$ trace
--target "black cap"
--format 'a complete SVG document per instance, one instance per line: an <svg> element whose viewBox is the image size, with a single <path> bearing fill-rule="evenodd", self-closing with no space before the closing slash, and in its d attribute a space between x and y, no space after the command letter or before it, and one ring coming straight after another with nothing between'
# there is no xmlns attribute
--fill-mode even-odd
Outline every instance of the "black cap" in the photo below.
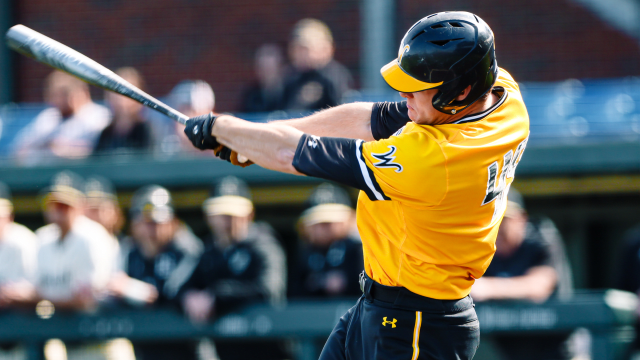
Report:
<svg viewBox="0 0 640 360"><path fill-rule="evenodd" d="M4 183L0 181L0 216L5 216L10 215L13 211L12 196L9 187Z"/></svg>
<svg viewBox="0 0 640 360"><path fill-rule="evenodd" d="M225 196L238 196L243 197L247 199L252 200L251 192L246 182L237 177L233 176L227 176L215 182L212 185L209 196L211 198Z"/></svg>
<svg viewBox="0 0 640 360"><path fill-rule="evenodd" d="M343 188L327 183L323 183L316 188L307 201L307 210L304 211L301 217L301 221L306 225L310 225L325 222L339 222L347 220L353 215L353 211L349 195Z"/></svg>
<svg viewBox="0 0 640 360"><path fill-rule="evenodd" d="M317 187L308 199L306 203L308 208L324 204L342 204L351 207L351 201L349 196L347 192L342 188L329 183L323 183Z"/></svg>
<svg viewBox="0 0 640 360"><path fill-rule="evenodd" d="M251 191L246 183L242 180L234 176L227 176L214 183L211 189L209 197L203 205L203 211L208 215L219 215L242 216L247 216L253 212L253 207Z"/></svg>
<svg viewBox="0 0 640 360"><path fill-rule="evenodd" d="M130 211L131 218L138 218L141 216L146 219L161 223L172 220L174 215L174 210L170 193L167 189L158 185L149 185L136 191L132 197Z"/></svg>
<svg viewBox="0 0 640 360"><path fill-rule="evenodd" d="M51 184L47 189L48 193L45 198L45 202L58 202L73 206L79 206L84 199L84 181L79 175L70 171L66 170L58 173L52 179Z"/></svg>
<svg viewBox="0 0 640 360"><path fill-rule="evenodd" d="M112 183L107 179L103 177L99 176L92 176L86 180L84 190L85 195L88 201L99 201L108 200L117 201L117 196L115 190Z"/></svg>

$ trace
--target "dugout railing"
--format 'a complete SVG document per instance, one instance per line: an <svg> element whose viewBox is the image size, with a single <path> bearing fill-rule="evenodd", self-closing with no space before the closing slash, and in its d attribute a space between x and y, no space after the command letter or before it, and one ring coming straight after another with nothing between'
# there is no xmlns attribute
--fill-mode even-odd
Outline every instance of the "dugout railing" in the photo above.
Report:
<svg viewBox="0 0 640 360"><path fill-rule="evenodd" d="M45 341L52 338L76 342L124 337L133 340L161 340L195 339L205 337L228 340L287 339L297 342L295 358L299 360L316 360L319 353L318 341L327 337L338 319L353 304L353 300L332 300L328 301L293 301L282 307L276 308L265 305L255 305L236 313L226 315L207 325L193 325L176 311L163 310L105 309L93 314L69 313L56 313L46 320L34 314L15 311L0 312L0 342L20 342L27 345L29 360L42 360L42 347ZM476 305L483 335L502 334L531 334L568 333L578 328L585 328L591 333L591 354L593 359L604 360L619 359L633 339L637 300L634 294L612 290L600 292L579 293L566 300L555 299L539 304L524 302L496 302L480 303Z"/></svg>

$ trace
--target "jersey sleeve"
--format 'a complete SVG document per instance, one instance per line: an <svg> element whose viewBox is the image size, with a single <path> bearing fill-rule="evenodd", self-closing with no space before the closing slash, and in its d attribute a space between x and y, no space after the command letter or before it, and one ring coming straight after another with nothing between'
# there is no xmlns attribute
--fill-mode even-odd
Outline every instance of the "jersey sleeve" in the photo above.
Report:
<svg viewBox="0 0 640 360"><path fill-rule="evenodd" d="M446 192L446 163L444 155L438 144L434 140L424 138L425 134L403 134L379 141L365 142L361 140L338 138L320 137L304 134L299 142L293 162L294 168L304 174L334 181L363 190L371 201L382 201L395 199L422 204L438 203Z"/></svg>
<svg viewBox="0 0 640 360"><path fill-rule="evenodd" d="M404 126L410 121L411 121L408 115L408 109L406 101L401 102L382 102L374 103L371 116L371 129L373 137L377 140L389 138L391 136Z"/></svg>
<svg viewBox="0 0 640 360"><path fill-rule="evenodd" d="M444 198L448 189L447 166L446 158L442 148L434 139L423 133L396 134L387 139L364 143L362 147L362 159L372 175L372 180L381 190L384 196L416 206L428 206L438 204Z"/></svg>

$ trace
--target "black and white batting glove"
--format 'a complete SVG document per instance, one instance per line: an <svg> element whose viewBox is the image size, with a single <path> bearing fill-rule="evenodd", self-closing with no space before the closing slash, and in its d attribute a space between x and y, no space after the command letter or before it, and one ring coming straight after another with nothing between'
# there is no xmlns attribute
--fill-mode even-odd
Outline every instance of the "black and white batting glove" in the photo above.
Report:
<svg viewBox="0 0 640 360"><path fill-rule="evenodd" d="M213 150L220 146L215 137L211 135L211 130L216 120L217 116L212 113L199 116L187 120L184 132L194 146L201 150Z"/></svg>

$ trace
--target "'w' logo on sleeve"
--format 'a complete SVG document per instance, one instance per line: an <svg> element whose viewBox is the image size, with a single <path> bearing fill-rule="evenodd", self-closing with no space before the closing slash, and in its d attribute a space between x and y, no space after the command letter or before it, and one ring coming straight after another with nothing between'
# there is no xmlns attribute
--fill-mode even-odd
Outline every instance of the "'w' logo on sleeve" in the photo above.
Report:
<svg viewBox="0 0 640 360"><path fill-rule="evenodd" d="M394 145L390 145L387 147L391 150L383 154L370 153L375 159L380 160L372 165L381 168L396 168L395 172L398 173L402 172L403 168L401 164L392 161L394 161L396 157L394 155L397 149Z"/></svg>

